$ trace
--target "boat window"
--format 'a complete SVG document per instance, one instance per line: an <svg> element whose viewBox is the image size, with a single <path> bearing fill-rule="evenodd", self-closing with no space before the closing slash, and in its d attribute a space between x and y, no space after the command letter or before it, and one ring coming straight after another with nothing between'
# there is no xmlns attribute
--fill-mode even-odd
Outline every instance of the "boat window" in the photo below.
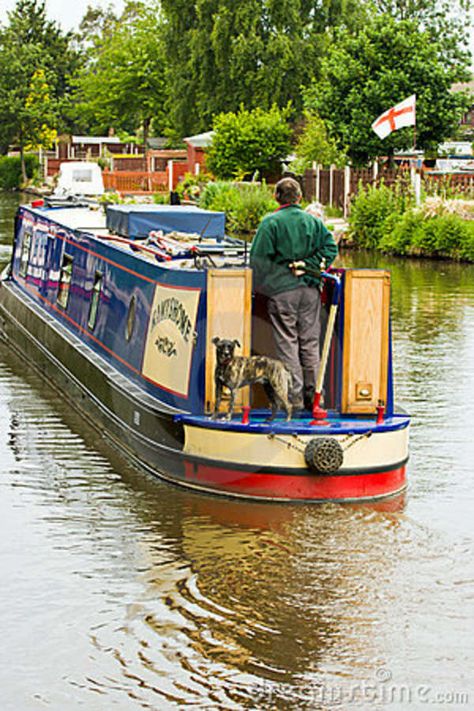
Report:
<svg viewBox="0 0 474 711"><path fill-rule="evenodd" d="M126 329L126 338L129 342L132 337L135 323L136 309L136 297L137 296L133 295L130 301L127 320Z"/></svg>
<svg viewBox="0 0 474 711"><path fill-rule="evenodd" d="M28 268L29 259L31 248L32 236L32 232L31 228L26 228L23 234L23 238L21 252L19 271L20 276L26 277Z"/></svg>
<svg viewBox="0 0 474 711"><path fill-rule="evenodd" d="M91 183L93 179L92 174L92 169L74 169L72 173L72 177L73 181L78 182L87 183Z"/></svg>
<svg viewBox="0 0 474 711"><path fill-rule="evenodd" d="M65 309L67 308L68 304L72 274L73 257L65 253L63 257L62 265L60 275L57 301L58 305Z"/></svg>
<svg viewBox="0 0 474 711"><path fill-rule="evenodd" d="M103 275L101 271L96 271L95 275L94 282L92 289L90 305L89 311L88 326L91 331L95 328L100 300L101 293L102 289L103 279Z"/></svg>

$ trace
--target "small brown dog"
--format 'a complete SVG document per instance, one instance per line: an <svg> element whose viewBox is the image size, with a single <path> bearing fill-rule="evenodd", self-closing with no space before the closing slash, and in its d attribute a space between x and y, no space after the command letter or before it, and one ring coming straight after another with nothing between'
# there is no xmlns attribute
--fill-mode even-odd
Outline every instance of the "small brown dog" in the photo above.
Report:
<svg viewBox="0 0 474 711"><path fill-rule="evenodd" d="M234 355L235 348L240 346L239 341L223 339L216 337L212 340L216 347L216 356L217 362L215 370L216 399L213 418L217 418L222 396L223 387L229 388L231 394L229 408L226 419L231 419L234 407L236 390L247 385L261 382L270 401L271 413L269 420L273 420L276 415L279 402L286 411L288 421L292 416L292 405L289 400L289 391L291 384L291 375L282 362L265 356L259 356L243 357Z"/></svg>

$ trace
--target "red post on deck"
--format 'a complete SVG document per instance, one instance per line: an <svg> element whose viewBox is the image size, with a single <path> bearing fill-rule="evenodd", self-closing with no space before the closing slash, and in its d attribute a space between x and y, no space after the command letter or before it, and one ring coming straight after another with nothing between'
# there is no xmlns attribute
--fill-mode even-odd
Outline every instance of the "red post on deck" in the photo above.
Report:
<svg viewBox="0 0 474 711"><path fill-rule="evenodd" d="M385 412L385 406L383 402L384 401L379 401L379 402L376 408L377 414L376 424L379 425L383 423L384 422Z"/></svg>
<svg viewBox="0 0 474 711"><path fill-rule="evenodd" d="M242 409L242 416L241 423L247 425L249 424L249 415L251 408L250 406L243 406Z"/></svg>

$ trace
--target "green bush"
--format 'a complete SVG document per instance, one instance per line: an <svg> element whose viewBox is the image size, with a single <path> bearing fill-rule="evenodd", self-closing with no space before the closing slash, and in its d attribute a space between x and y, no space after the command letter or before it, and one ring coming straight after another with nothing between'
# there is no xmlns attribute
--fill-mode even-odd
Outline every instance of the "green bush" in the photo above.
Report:
<svg viewBox="0 0 474 711"><path fill-rule="evenodd" d="M260 186L252 184L243 184L238 189L239 197L235 217L235 231L249 233L256 230L261 220L264 216L278 207L278 204L274 198L271 190L264 184Z"/></svg>
<svg viewBox="0 0 474 711"><path fill-rule="evenodd" d="M22 183L21 166L21 161L19 156L0 156L0 189L9 190L20 188ZM27 177L31 179L35 177L39 168L39 163L38 158L34 155L29 154L25 156L25 161Z"/></svg>
<svg viewBox="0 0 474 711"><path fill-rule="evenodd" d="M208 183L202 193L199 204L202 208L226 212L226 228L229 233L239 234L251 232L257 228L262 218L278 206L272 195L270 188L265 184L242 183L238 184L224 181Z"/></svg>
<svg viewBox="0 0 474 711"><path fill-rule="evenodd" d="M411 253L411 245L420 240L419 233L423 232L425 219L419 211L413 211L411 210L403 214L395 213L387 217L383 225L383 236L378 246L381 251L390 253L403 255Z"/></svg>
<svg viewBox="0 0 474 711"><path fill-rule="evenodd" d="M460 259L462 248L464 243L469 241L469 235L472 234L472 223L464 220L456 215L437 215L424 221L423 228L415 235L411 245L411 254L422 254L430 256L441 256L456 259Z"/></svg>
<svg viewBox="0 0 474 711"><path fill-rule="evenodd" d="M170 202L169 193L167 192L157 192L153 194L153 203L155 204L164 205L168 205Z"/></svg>
<svg viewBox="0 0 474 711"><path fill-rule="evenodd" d="M352 205L350 219L351 236L355 245L366 248L375 248L381 251L395 254L450 258L474 261L474 221L470 219L469 204L465 202L435 200L429 197L421 207L414 207L412 194L404 185L399 184L391 188L382 185L378 187L369 186L360 190Z"/></svg>
<svg viewBox="0 0 474 711"><path fill-rule="evenodd" d="M403 214L390 217L385 221L385 234L377 247L382 251L402 255L411 255L435 257L446 257L474 261L474 222L466 220L457 215L451 214L425 217L420 209L412 209Z"/></svg>
<svg viewBox="0 0 474 711"><path fill-rule="evenodd" d="M465 223L465 235L459 249L459 258L467 261L474 262L474 221L470 221Z"/></svg>
<svg viewBox="0 0 474 711"><path fill-rule="evenodd" d="M214 133L211 146L207 150L206 166L218 179L235 179L242 180L247 176L253 176L256 172L261 176L268 177L280 172L280 161L286 157L290 151L291 130L287 122L288 110L280 110L276 105L268 111L258 108L248 111L241 107L238 113L222 113L215 118L213 127Z"/></svg>
<svg viewBox="0 0 474 711"><path fill-rule="evenodd" d="M197 175L187 172L180 180L176 188L176 191L181 199L186 200L194 201L198 200L205 185L211 180L211 176L205 172L201 172Z"/></svg>
<svg viewBox="0 0 474 711"><path fill-rule="evenodd" d="M349 222L350 228L350 235L356 245L365 248L376 248L386 233L385 221L389 218L393 220L393 215L402 215L410 199L406 194L405 186L398 184L392 188L382 184L378 186L371 186L361 187L351 206Z"/></svg>
<svg viewBox="0 0 474 711"><path fill-rule="evenodd" d="M302 131L298 138L295 148L296 159L291 164L291 169L298 174L302 174L306 168L311 168L313 162L328 166L334 164L342 168L346 163L346 157L343 151L340 150L335 140L329 136L327 125L317 112L304 111L304 123Z"/></svg>

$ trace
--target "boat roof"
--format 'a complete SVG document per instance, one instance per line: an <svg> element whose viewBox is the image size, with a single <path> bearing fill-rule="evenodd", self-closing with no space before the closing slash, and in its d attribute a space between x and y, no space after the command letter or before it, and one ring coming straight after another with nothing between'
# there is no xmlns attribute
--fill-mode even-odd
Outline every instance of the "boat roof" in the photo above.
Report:
<svg viewBox="0 0 474 711"><path fill-rule="evenodd" d="M90 207L52 207L30 208L28 205L28 209L35 213L39 217L48 219L53 221L60 225L72 230L94 231L94 228L101 230L106 229L106 218L102 210L98 206L95 210Z"/></svg>
<svg viewBox="0 0 474 711"><path fill-rule="evenodd" d="M140 220L140 233L133 237L123 236L123 232L115 224L111 225L109 219L97 203L75 206L24 206L24 208L42 220L51 221L58 225L74 232L83 232L111 248L162 267L181 270L224 266L242 268L245 264L246 245L243 241L225 236L224 231L225 218L223 213L216 213L189 206L125 205L113 207L122 208L112 212L117 218L128 220ZM214 223L214 229L209 229L210 222ZM215 229L215 224L223 229Z"/></svg>

